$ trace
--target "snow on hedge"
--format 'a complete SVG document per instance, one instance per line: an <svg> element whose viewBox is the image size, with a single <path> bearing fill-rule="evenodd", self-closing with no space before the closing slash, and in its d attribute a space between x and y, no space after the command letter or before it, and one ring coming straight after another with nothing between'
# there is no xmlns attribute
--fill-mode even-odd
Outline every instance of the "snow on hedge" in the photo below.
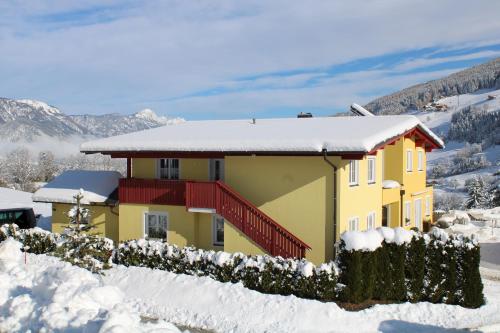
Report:
<svg viewBox="0 0 500 333"><path fill-rule="evenodd" d="M128 134L86 142L81 145L80 150L87 152L122 151L216 151L274 152L279 151L321 152L325 149L329 151L361 151L367 152L389 139L403 134L409 130L418 127L429 136L440 146L444 146L443 141L415 117L410 115L397 116L357 117L282 118L276 119L236 120L189 121L171 126L166 126Z"/></svg>
<svg viewBox="0 0 500 333"><path fill-rule="evenodd" d="M413 231L399 227L394 229L386 227L378 227L380 228L364 231L349 231L345 232L341 235L341 239L345 242L345 249L349 251L353 250L356 251L374 251L382 246L382 242L390 243L394 243L398 245L401 245L405 243L410 243L413 237L417 234Z"/></svg>

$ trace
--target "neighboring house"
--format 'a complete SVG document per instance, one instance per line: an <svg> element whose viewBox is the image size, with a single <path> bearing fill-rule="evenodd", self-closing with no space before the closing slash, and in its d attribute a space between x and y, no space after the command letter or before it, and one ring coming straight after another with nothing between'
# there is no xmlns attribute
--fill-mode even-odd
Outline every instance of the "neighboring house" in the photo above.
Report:
<svg viewBox="0 0 500 333"><path fill-rule="evenodd" d="M119 181L119 219L117 240L144 238L162 239L180 246L193 245L201 248L253 254L266 253L288 257L305 257L317 263L332 259L336 242L345 230L362 230L384 226L422 227L423 221L432 219L432 187L426 187L426 152L443 147L443 142L414 116L378 116L373 117L345 117L204 121L194 121L83 143L81 151L88 154L100 153L127 160L127 176Z"/></svg>
<svg viewBox="0 0 500 333"><path fill-rule="evenodd" d="M88 232L92 234L98 234L109 238L118 241L118 202L117 193L118 184L121 174L114 171L94 171L73 170L65 172L35 192L32 198L34 202L39 202L52 203L52 220L51 227L53 232L62 233L69 225L70 221L68 213L75 203L74 196L78 193L80 189L84 189L84 196L81 202L83 207L89 208L90 213L89 220L81 223L90 223L94 228Z"/></svg>

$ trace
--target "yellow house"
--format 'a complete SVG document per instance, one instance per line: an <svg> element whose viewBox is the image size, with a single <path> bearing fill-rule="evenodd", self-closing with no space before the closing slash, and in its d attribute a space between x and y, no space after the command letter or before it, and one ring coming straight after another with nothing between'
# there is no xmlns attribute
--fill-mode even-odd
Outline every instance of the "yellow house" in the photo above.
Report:
<svg viewBox="0 0 500 333"><path fill-rule="evenodd" d="M206 121L192 121L84 143L80 150L86 154L100 153L127 160L127 175L119 180L119 215L116 240L147 238L161 239L180 246L191 245L202 248L257 254L267 253L287 257L304 257L316 263L332 260L340 234L347 230L362 230L384 226L422 229L424 220L432 220L432 187L426 186L426 153L434 149L443 147L443 142L414 116L367 116L363 117L341 117Z"/></svg>
<svg viewBox="0 0 500 333"><path fill-rule="evenodd" d="M75 204L75 200L74 196L82 189L84 190L81 202L82 207L89 208L90 214L86 220L81 223L89 224L93 227L87 233L105 236L116 241L118 240L118 184L121 174L114 171L99 171L71 170L66 171L44 186L35 192L32 197L33 201L38 202L52 203L52 215L51 224L52 232L63 233L70 223L68 214L70 210Z"/></svg>

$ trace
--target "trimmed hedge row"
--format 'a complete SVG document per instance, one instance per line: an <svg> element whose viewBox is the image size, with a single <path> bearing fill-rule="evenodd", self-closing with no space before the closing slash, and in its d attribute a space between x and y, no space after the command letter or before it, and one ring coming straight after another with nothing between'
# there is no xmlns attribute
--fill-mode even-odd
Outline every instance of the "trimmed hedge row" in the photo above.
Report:
<svg viewBox="0 0 500 333"><path fill-rule="evenodd" d="M337 291L337 271L334 262L316 267L306 260L285 259L278 257L264 256L249 256L239 253L231 254L224 252L207 251L190 247L180 248L176 246L156 241L139 240L126 242L120 244L115 255L115 261L126 266L139 266L160 269L183 274L199 276L207 276L222 282L242 283L247 288L270 294L295 295L299 297L330 301L336 299Z"/></svg>
<svg viewBox="0 0 500 333"><path fill-rule="evenodd" d="M437 229L429 234L410 233L396 229L396 238L387 238L388 229L350 234L343 236L337 260L317 267L305 259L299 260L267 256L249 256L239 253L231 254L224 252L207 251L190 247L181 248L157 241L140 240L123 242L115 249L111 240L95 236L79 235L61 235L38 229L20 229L15 225L5 225L0 228L0 242L9 236L21 242L27 252L38 254L50 254L94 272L100 272L115 263L127 266L138 266L197 276L206 276L222 282L242 283L245 287L265 293L287 295L326 301L340 301L358 304L366 301L409 302L428 301L434 303L456 304L474 309L484 304L483 287L479 271L480 249L476 240L458 236L448 236ZM360 236L367 237L364 242L356 244L369 247L360 250L351 246Z"/></svg>
<svg viewBox="0 0 500 333"><path fill-rule="evenodd" d="M382 246L373 251L346 250L346 243L342 240L338 260L338 264L340 272L339 281L344 286L339 294L339 299L346 302L355 303L360 303L371 300L399 302L408 301L412 302L427 301L434 303L443 303L459 305L470 308L476 308L484 304L483 287L479 271L480 248L477 242L473 239L460 236L449 236L437 231L424 235L415 233L410 242L403 242L399 244L382 241Z"/></svg>

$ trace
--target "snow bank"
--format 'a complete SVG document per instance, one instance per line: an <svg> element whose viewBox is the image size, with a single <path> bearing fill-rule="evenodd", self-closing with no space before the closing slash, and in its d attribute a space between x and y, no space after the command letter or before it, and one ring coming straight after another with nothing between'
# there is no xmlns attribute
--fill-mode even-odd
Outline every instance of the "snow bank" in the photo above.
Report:
<svg viewBox="0 0 500 333"><path fill-rule="evenodd" d="M22 245L21 243L11 238L8 238L0 244L0 270L8 270L10 267L19 265L22 260L22 255L21 251Z"/></svg>
<svg viewBox="0 0 500 333"><path fill-rule="evenodd" d="M0 271L0 332L41 331L56 332L63 331L86 332L122 332L126 331L139 332L160 331L165 332L180 332L176 327L162 320L155 323L142 323L139 313L124 301L124 293L117 287L103 284L98 276L84 270L45 256L29 255L28 265L19 264ZM11 240L6 240L0 244L0 253L9 257L18 257L22 254L18 247L19 243Z"/></svg>

